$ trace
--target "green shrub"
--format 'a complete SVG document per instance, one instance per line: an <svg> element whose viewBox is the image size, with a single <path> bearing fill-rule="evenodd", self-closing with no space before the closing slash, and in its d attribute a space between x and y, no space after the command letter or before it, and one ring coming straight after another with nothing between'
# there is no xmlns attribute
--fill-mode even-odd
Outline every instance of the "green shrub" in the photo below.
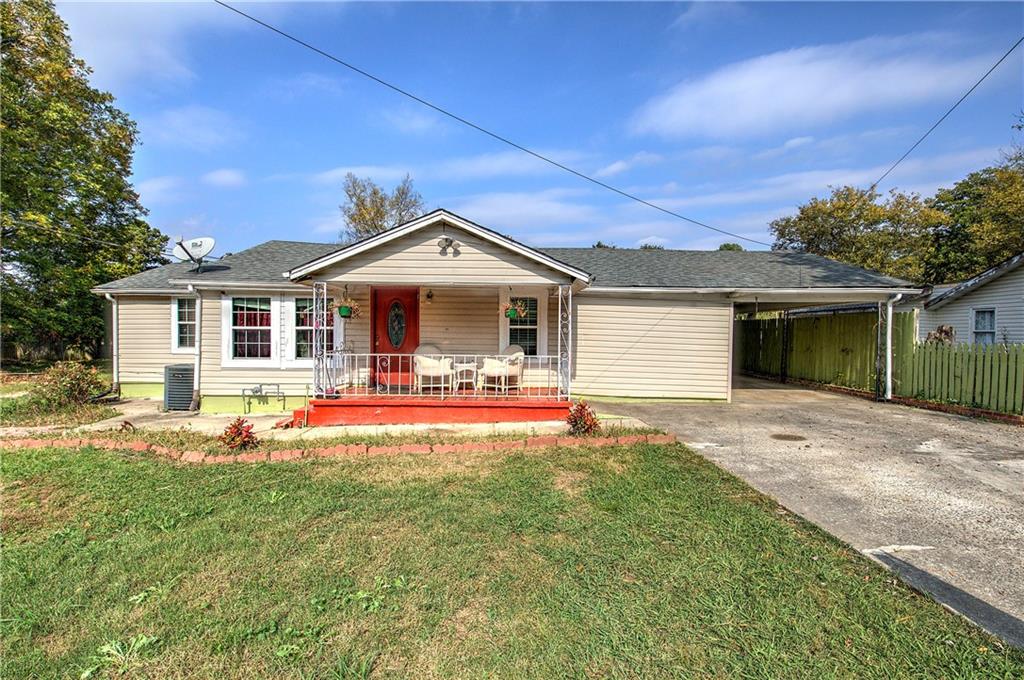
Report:
<svg viewBox="0 0 1024 680"><path fill-rule="evenodd" d="M76 362L57 362L44 371L30 393L30 397L33 402L55 409L86 404L90 398L103 392L106 386L96 369Z"/></svg>

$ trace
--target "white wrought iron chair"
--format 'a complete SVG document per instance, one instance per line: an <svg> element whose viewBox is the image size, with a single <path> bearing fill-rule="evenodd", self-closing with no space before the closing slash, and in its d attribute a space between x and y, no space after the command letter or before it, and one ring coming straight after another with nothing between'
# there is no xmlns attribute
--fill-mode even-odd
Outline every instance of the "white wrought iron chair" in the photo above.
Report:
<svg viewBox="0 0 1024 680"><path fill-rule="evenodd" d="M443 392L445 388L452 389L455 373L451 357L438 357L441 353L438 347L428 344L420 344L413 353L413 364L414 388L417 393L422 393L423 389L440 388Z"/></svg>
<svg viewBox="0 0 1024 680"><path fill-rule="evenodd" d="M508 395L511 388L518 389L522 380L525 353L522 347L518 345L509 345L502 353L502 358L485 358L480 373L484 390L492 388L496 391L500 391Z"/></svg>

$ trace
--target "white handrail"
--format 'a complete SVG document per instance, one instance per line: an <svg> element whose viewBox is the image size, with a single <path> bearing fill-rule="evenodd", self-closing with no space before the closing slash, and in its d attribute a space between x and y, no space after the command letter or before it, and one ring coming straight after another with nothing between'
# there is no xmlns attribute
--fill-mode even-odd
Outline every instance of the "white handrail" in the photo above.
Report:
<svg viewBox="0 0 1024 680"><path fill-rule="evenodd" d="M326 398L366 397L370 396L414 398L528 400L569 400L568 390L559 376L559 357L554 355L535 356L461 353L420 354L358 353L343 351L328 351L324 360L326 374L325 389L317 397Z"/></svg>

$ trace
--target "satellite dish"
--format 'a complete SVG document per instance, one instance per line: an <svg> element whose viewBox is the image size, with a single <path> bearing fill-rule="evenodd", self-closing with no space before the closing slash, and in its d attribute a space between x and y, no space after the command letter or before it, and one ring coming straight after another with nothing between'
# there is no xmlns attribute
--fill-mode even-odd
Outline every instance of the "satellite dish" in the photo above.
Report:
<svg viewBox="0 0 1024 680"><path fill-rule="evenodd" d="M173 250L173 255L181 260L189 260L198 263L207 255L212 252L215 246L215 240L211 237L201 237L185 240L180 238Z"/></svg>

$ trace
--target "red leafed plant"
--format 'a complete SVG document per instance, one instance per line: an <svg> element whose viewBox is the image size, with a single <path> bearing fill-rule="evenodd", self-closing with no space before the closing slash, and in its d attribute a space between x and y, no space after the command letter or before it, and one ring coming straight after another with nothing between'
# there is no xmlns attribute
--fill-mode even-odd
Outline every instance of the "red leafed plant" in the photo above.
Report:
<svg viewBox="0 0 1024 680"><path fill-rule="evenodd" d="M570 409L567 419L570 434L577 436L591 435L597 433L600 429L600 423L593 409L585 401L581 400Z"/></svg>
<svg viewBox="0 0 1024 680"><path fill-rule="evenodd" d="M259 445L259 440L252 431L254 424L248 423L244 417L238 417L229 424L225 429L223 434L219 437L219 441L231 449L240 449L244 450L254 448Z"/></svg>

